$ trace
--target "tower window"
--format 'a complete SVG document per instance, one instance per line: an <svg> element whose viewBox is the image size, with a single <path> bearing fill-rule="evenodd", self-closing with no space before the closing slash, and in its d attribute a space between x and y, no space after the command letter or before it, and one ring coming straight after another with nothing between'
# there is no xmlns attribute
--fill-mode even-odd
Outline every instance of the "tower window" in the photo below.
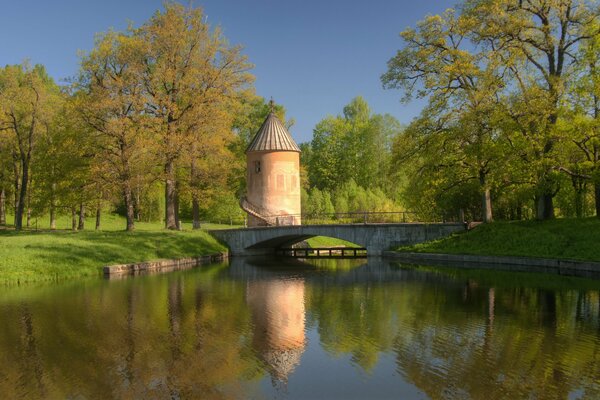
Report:
<svg viewBox="0 0 600 400"><path fill-rule="evenodd" d="M258 173L262 172L261 171L261 165L260 161L255 161L254 164L255 168L255 172Z"/></svg>
<svg viewBox="0 0 600 400"><path fill-rule="evenodd" d="M280 190L284 190L285 188L284 179L284 175L277 175L277 189Z"/></svg>

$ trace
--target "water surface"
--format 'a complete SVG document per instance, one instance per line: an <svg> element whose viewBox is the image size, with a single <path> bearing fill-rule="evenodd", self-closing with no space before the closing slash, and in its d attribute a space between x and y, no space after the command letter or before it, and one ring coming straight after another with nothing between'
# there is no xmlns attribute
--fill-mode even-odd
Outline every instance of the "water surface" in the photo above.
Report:
<svg viewBox="0 0 600 400"><path fill-rule="evenodd" d="M193 270L112 281L91 281L51 287L3 289L0 293L0 392L2 398L69 398L94 399L117 398L278 399L504 399L557 399L600 398L600 282L543 275L455 270L439 268L411 268L381 260L324 260L308 262L275 260L235 259L229 265L221 264Z"/></svg>

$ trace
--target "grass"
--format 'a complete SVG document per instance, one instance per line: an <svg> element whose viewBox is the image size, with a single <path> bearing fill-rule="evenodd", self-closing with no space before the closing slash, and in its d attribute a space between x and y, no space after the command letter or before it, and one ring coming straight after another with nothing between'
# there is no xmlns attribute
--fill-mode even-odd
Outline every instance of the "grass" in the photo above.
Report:
<svg viewBox="0 0 600 400"><path fill-rule="evenodd" d="M417 245L400 247L396 251L413 252L482 255L515 256L567 259L587 261L600 261L600 218L587 218L585 219L560 219L544 221L495 222L491 224L484 224L469 232L454 235L444 239Z"/></svg>
<svg viewBox="0 0 600 400"><path fill-rule="evenodd" d="M126 224L124 218L118 215L104 213L101 219L101 231L124 231ZM162 222L153 221L155 222L135 222L135 231L154 231L161 230L165 227ZM46 215L46 217L32 218L30 230L50 230L49 219ZM57 217L57 230L71 230L71 216L61 215ZM201 223L202 229L222 229L237 228L241 225L218 224L211 223ZM85 222L87 230L93 230L95 227L95 217L88 217ZM182 221L182 230L192 230L192 225L191 221ZM11 215L7 215L7 222L12 223L14 217Z"/></svg>
<svg viewBox="0 0 600 400"><path fill-rule="evenodd" d="M203 230L193 231L190 224L184 224L183 231L174 232L164 230L161 223L137 223L135 232L123 232L124 218L113 215L107 215L103 217L102 231L87 230L78 232L64 230L50 231L38 222L38 230L30 229L18 233L11 229L0 230L0 284L16 284L47 281L57 281L101 275L102 267L106 265L162 259L169 259L208 254L222 251L226 248L220 244L212 237L204 229L217 229L231 226L208 224L203 226ZM66 228L66 219L59 219L57 227ZM89 219L89 228L93 229L93 219Z"/></svg>
<svg viewBox="0 0 600 400"><path fill-rule="evenodd" d="M355 247L361 247L353 243L340 239L329 237L321 236L317 236L306 240L306 241L310 246L312 248L342 247L341 246L352 248Z"/></svg>

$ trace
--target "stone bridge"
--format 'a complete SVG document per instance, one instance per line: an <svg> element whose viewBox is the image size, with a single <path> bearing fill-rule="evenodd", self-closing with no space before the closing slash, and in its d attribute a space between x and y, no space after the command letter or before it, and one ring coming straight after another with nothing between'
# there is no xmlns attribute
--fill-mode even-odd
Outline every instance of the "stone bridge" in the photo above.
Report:
<svg viewBox="0 0 600 400"><path fill-rule="evenodd" d="M396 246L417 244L445 237L453 233L465 231L466 227L461 223L412 223L390 224L377 223L379 224L313 225L279 226L220 230L213 230L209 233L229 247L231 256L245 256L274 254L276 249L289 246L315 236L323 236L342 239L366 248L369 256L381 256L382 252Z"/></svg>

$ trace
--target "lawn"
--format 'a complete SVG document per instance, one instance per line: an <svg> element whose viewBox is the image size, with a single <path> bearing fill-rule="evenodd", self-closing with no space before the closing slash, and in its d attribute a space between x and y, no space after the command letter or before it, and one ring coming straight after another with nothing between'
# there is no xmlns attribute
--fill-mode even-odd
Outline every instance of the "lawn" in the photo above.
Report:
<svg viewBox="0 0 600 400"><path fill-rule="evenodd" d="M544 221L497 222L482 225L468 232L456 234L448 238L413 246L399 247L396 251L413 252L513 256L521 256L541 258L552 258L594 261L600 261L600 218L586 218L584 219L559 219Z"/></svg>
<svg viewBox="0 0 600 400"><path fill-rule="evenodd" d="M175 232L163 230L161 223L137 223L135 232L126 232L122 230L125 225L123 218L113 215L106 215L103 219L102 231L94 231L93 219L87 220L89 229L84 231L74 232L63 229L71 223L65 218L59 219L57 227L64 230L49 231L47 226L43 226L38 222L38 231L34 228L18 233L10 229L0 230L0 284L17 284L29 282L52 281L60 281L77 278L101 276L102 267L106 265L162 259L170 259L201 255L224 251L226 249L204 230L222 228L230 226L207 224L203 226L203 230L193 231L190 224L183 224L183 231Z"/></svg>
<svg viewBox="0 0 600 400"><path fill-rule="evenodd" d="M353 243L340 239L329 237L321 236L317 236L306 240L311 248L318 248L339 247L361 247Z"/></svg>
<svg viewBox="0 0 600 400"><path fill-rule="evenodd" d="M101 231L124 231L126 224L125 219L118 215L104 213L101 219ZM165 227L162 222L155 221L153 222L135 222L135 231L154 231L161 230ZM45 216L40 218L32 218L30 230L50 230L49 217ZM61 215L57 217L57 230L71 230L71 216ZM238 225L220 224L210 223L202 223L201 227L208 230L213 229L224 229L241 227ZM87 217L85 223L86 230L94 230L95 226L95 217ZM191 221L182 221L182 227L183 231L192 229L192 225ZM12 224L14 216L8 214L7 222Z"/></svg>

